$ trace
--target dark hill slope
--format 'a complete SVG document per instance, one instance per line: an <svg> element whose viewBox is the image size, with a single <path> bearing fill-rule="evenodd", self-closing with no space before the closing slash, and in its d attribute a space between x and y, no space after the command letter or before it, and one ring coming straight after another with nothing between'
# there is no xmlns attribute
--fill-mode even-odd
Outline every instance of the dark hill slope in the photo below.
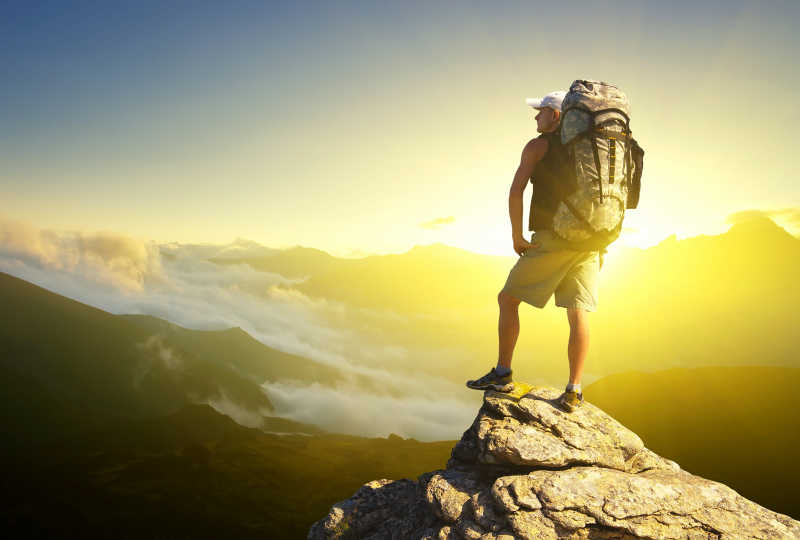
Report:
<svg viewBox="0 0 800 540"><path fill-rule="evenodd" d="M586 399L606 411L639 435L650 449L678 462L682 468L698 475L725 483L746 497L782 513L800 519L800 495L796 489L800 480L800 414L800 393L800 369L763 366L679 368L652 373L630 372L607 376L584 388Z"/></svg>
<svg viewBox="0 0 800 540"><path fill-rule="evenodd" d="M270 412L271 404L259 384L265 380L291 375L337 379L336 371L303 358L275 351L257 342L240 330L213 332L191 331L153 317L117 316L59 295L8 274L0 273L0 374L0 402L3 406L2 428L20 436L4 438L4 449L11 450L38 441L55 440L72 433L77 426L89 428L120 419L169 413L188 403L225 399L251 411Z"/></svg>
<svg viewBox="0 0 800 540"><path fill-rule="evenodd" d="M425 470L445 465L452 443L423 443L394 436L371 439L339 435L271 435L239 425L205 405L189 405L170 415L125 421L88 433L67 446L35 448L25 456L6 460L3 495L0 501L4 508L4 532L14 538L43 536L95 538L304 538L311 524L335 502L342 499L372 477L413 478Z"/></svg>

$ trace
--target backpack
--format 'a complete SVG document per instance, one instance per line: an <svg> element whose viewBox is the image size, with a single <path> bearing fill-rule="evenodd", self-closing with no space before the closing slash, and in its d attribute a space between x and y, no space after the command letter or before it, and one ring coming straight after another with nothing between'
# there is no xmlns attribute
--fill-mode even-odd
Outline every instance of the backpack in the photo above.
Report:
<svg viewBox="0 0 800 540"><path fill-rule="evenodd" d="M626 95L615 86L605 82L586 80L575 80L562 102L562 117L559 130L566 167L566 184L553 218L553 233L568 242L577 250L599 250L605 252L608 245L618 238L626 210L638 207L644 152L630 134L630 106Z"/></svg>

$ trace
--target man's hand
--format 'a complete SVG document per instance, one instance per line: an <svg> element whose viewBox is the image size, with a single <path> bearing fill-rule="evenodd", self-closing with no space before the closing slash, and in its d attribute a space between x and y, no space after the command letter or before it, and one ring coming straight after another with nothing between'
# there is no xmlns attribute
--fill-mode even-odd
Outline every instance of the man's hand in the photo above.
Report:
<svg viewBox="0 0 800 540"><path fill-rule="evenodd" d="M522 236L514 238L513 244L514 246L514 251L520 256L522 256L525 250L531 248L537 248L541 245L537 242L532 243L525 240Z"/></svg>

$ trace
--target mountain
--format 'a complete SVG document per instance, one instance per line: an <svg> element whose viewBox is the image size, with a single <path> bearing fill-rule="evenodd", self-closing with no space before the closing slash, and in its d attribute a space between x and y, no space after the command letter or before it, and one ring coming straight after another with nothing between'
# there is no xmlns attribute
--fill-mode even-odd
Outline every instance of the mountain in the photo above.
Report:
<svg viewBox="0 0 800 540"><path fill-rule="evenodd" d="M266 257L285 251L279 249L262 246L256 242L241 238L237 238L231 243L225 245L203 244L184 244L173 242L161 244L159 250L162 257L168 260L174 260L178 258L199 258L217 261L221 262L230 259Z"/></svg>
<svg viewBox="0 0 800 540"><path fill-rule="evenodd" d="M800 323L795 306L800 304L800 288L796 287L795 276L800 274L800 241L765 217L736 223L728 232L719 235L667 240L648 249L623 248L609 255L600 274L598 310L590 315L591 333L590 356L586 366L587 383L607 375L637 369L655 370L702 365L748 365L766 358L770 364L798 367L794 335ZM376 366L432 374L462 384L465 379L484 373L497 354L497 295L517 257L483 256L439 244L417 247L403 254L374 256L354 260L331 258L297 272L306 279L295 286L312 297L337 300L347 307L345 321L331 321L349 328L370 328L364 338L409 349L407 357L375 359ZM544 311L522 304L520 310L521 331L515 352L515 373L522 377L553 385L565 380L567 328L562 309L554 309L552 301ZM276 271L277 267L263 266L264 270Z"/></svg>
<svg viewBox="0 0 800 540"><path fill-rule="evenodd" d="M695 368L676 368L655 373L631 372L610 375L584 387L586 399L606 411L640 436L650 449L680 462L683 468L701 476L725 483L746 497L779 512L800 518L800 497L796 488L800 480L800 470L797 465L800 442L800 397L796 390L800 385L800 369L769 366L708 366Z"/></svg>
<svg viewBox="0 0 800 540"><path fill-rule="evenodd" d="M325 385L333 385L344 380L344 376L338 369L296 355L276 350L263 344L238 327L215 331L202 331L186 329L159 318L146 315L135 315L125 314L120 316L142 328L165 339L180 351L210 361L222 361L242 376L258 384L268 381L284 381L288 380L313 381Z"/></svg>
<svg viewBox="0 0 800 540"><path fill-rule="evenodd" d="M346 267L352 259L337 258L321 250L299 246L282 250L275 250L270 254L252 257L212 256L207 260L222 265L247 264L258 270L280 274L285 277L293 279L300 279L322 271L332 265L341 265Z"/></svg>
<svg viewBox="0 0 800 540"><path fill-rule="evenodd" d="M489 330L496 327L497 294L514 260L510 257L496 257L477 254L461 249L440 244L417 246L403 254L373 255L358 259L337 258L320 251L307 248L294 248L272 256L221 261L217 264L247 264L260 271L277 273L302 281L290 286L313 298L343 304L340 317L329 320L330 325L342 325L346 330L369 329L360 334L360 338L379 348L388 345L411 349L410 355L395 359L390 357L376 358L372 367L413 373L419 371L450 379L457 378L460 385L462 376L454 377L453 365L433 359L439 357L436 351L458 348L460 353L447 356L462 358L465 366L484 368L477 363L487 345L487 338L497 339Z"/></svg>
<svg viewBox="0 0 800 540"><path fill-rule="evenodd" d="M169 414L122 421L92 430L62 444L31 447L25 454L5 456L4 487L0 499L3 509L3 533L10 538L68 537L81 538L260 538L291 539L303 537L315 519L327 511L331 504L375 476L410 477L445 463L450 443L424 443L395 436L371 439L332 434L310 435L293 434L277 435L239 425L207 405L187 405Z"/></svg>
<svg viewBox="0 0 800 540"><path fill-rule="evenodd" d="M220 388L243 408L259 380L342 380L337 370L265 347L238 328L209 332L192 331L150 316L110 314L68 299L21 280L0 273L0 300L4 304L0 361L0 394L4 439L2 455L7 473L4 507L9 517L10 531L38 531L63 536L72 531L128 530L131 536L179 535L181 530L193 530L195 537L225 532L242 538L283 531L286 538L301 535L334 504L373 478L411 478L443 466L453 443L422 443L397 437L370 439L322 433L317 428L267 416L258 430L244 428L195 399L220 400ZM649 449L681 464L683 470L727 485L762 506L797 517L800 503L795 495L797 432L797 369L762 366L734 366L611 375L585 387L587 401L607 412L638 434Z"/></svg>
<svg viewBox="0 0 800 540"><path fill-rule="evenodd" d="M425 313L471 308L486 303L481 295L474 294L476 286L488 290L498 286L490 279L507 267L511 257L497 257L482 255L442 244L435 244L427 246L416 246L404 254L373 255L358 259L348 259L333 257L321 251L308 248L294 248L269 257L234 259L215 261L221 264L245 263L259 270L278 273L291 278L308 278L295 287L307 294L342 301L353 305L404 312Z"/></svg>
<svg viewBox="0 0 800 540"><path fill-rule="evenodd" d="M800 301L800 289L796 285L796 276L800 274L800 241L765 217L736 224L725 234L689 238L679 241L666 241L648 250L633 250L617 262L617 271L604 276L605 282L601 284L601 305L593 326L595 358L601 357L607 374L634 369L650 370L711 364L730 365L749 365L763 363L798 367L795 334L800 318L795 307Z"/></svg>
<svg viewBox="0 0 800 540"><path fill-rule="evenodd" d="M332 506L330 512L312 526L307 537L311 540L335 538L450 539L633 538L731 538L745 536L756 538L787 538L800 536L800 522L747 500L728 486L687 472L677 463L650 451L637 435L589 401L572 413L564 412L557 403L559 391L549 387L536 387L517 383L514 395L487 391L475 421L453 448L446 468L422 474L415 480L377 479L362 486L353 496Z"/></svg>
<svg viewBox="0 0 800 540"><path fill-rule="evenodd" d="M492 291L488 304L492 303L516 257L486 256L438 243L424 246L416 246L403 254L373 255L358 259L341 259L312 248L291 248L266 257L217 260L220 264L245 263L259 270L279 273L287 277L308 279L298 287L307 294L340 300L360 306L418 312L443 311L487 304L479 299ZM681 283L699 269L704 284L708 271L719 272L721 264L726 268L733 263L733 271L741 270L740 265L746 266L753 272L775 261L785 262L777 269L782 277L783 271L800 265L800 241L766 217L757 217L737 224L724 234L712 236L703 235L678 241L673 237L652 248L624 250L634 259L627 266L609 285L641 283L641 269L649 278L653 277ZM682 268L690 273L686 276L664 271L674 267Z"/></svg>
<svg viewBox="0 0 800 540"><path fill-rule="evenodd" d="M169 413L189 403L209 403L231 410L249 411L257 417L268 416L273 407L260 385L266 380L300 379L332 383L342 377L336 370L303 358L273 350L257 342L239 329L216 332L191 331L153 317L114 315L69 299L7 274L0 272L0 303L4 308L0 313L0 400L3 404L2 427L17 436L3 440L3 451L13 452L33 444L74 436L75 429L91 429L122 419ZM269 425L288 427L285 422L271 420Z"/></svg>
<svg viewBox="0 0 800 540"><path fill-rule="evenodd" d="M732 241L739 242L748 238L752 241L758 242L762 242L766 240L774 247L791 249L797 239L769 218L765 216L754 216L744 220L740 221L736 223L729 229L727 238Z"/></svg>
<svg viewBox="0 0 800 540"><path fill-rule="evenodd" d="M0 302L4 306L0 328L0 425L4 434L0 450L5 470L2 497L4 535L14 538L39 537L127 538L170 537L298 538L334 502L375 475L412 476L447 461L447 445L399 438L373 439L325 433L317 427L270 416L271 404L259 385L263 381L299 380L333 385L344 377L337 370L297 356L269 349L238 328L219 331L192 331L154 317L138 315L115 315L74 301L9 275L0 273ZM206 403L226 411L231 407L255 412L262 418L257 430L241 425Z"/></svg>
<svg viewBox="0 0 800 540"><path fill-rule="evenodd" d="M772 364L798 367L795 335L800 319L795 306L800 305L800 287L796 287L796 276L800 274L800 241L764 216L735 224L727 233L681 239L672 238L648 249L623 248L609 255L600 275L598 310L590 315L592 342L587 370L593 378L640 368L645 358L647 370L708 364L747 365L763 357ZM496 356L498 307L496 297L517 257L488 257L440 244L416 247L403 254L371 256L360 259L339 259L316 254L303 269L293 269L306 280L294 286L311 297L335 300L352 307L346 323L350 328L370 327L370 336L421 350L449 351L436 361L413 354L390 366L394 369L420 370L459 382L486 369ZM552 303L543 311L523 303L520 308L521 332L515 355L518 375L546 382L564 378L567 325L562 311L552 309ZM268 258L239 260L262 270L280 271L283 254ZM381 364L394 362L387 358Z"/></svg>

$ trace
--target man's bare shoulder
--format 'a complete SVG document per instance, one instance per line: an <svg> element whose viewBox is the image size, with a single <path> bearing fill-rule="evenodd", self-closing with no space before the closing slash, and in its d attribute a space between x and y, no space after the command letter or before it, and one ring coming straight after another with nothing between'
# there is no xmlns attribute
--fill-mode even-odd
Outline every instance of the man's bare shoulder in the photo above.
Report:
<svg viewBox="0 0 800 540"><path fill-rule="evenodd" d="M523 149L523 160L526 161L530 160L535 162L540 160L544 156L548 149L548 142L546 138L542 137L538 137L530 140Z"/></svg>
<svg viewBox="0 0 800 540"><path fill-rule="evenodd" d="M543 157L547 151L548 147L548 141L543 137L530 140L526 145L523 150L519 167L515 176L515 185L520 189L524 188L523 182L527 181L533 173L537 164Z"/></svg>

